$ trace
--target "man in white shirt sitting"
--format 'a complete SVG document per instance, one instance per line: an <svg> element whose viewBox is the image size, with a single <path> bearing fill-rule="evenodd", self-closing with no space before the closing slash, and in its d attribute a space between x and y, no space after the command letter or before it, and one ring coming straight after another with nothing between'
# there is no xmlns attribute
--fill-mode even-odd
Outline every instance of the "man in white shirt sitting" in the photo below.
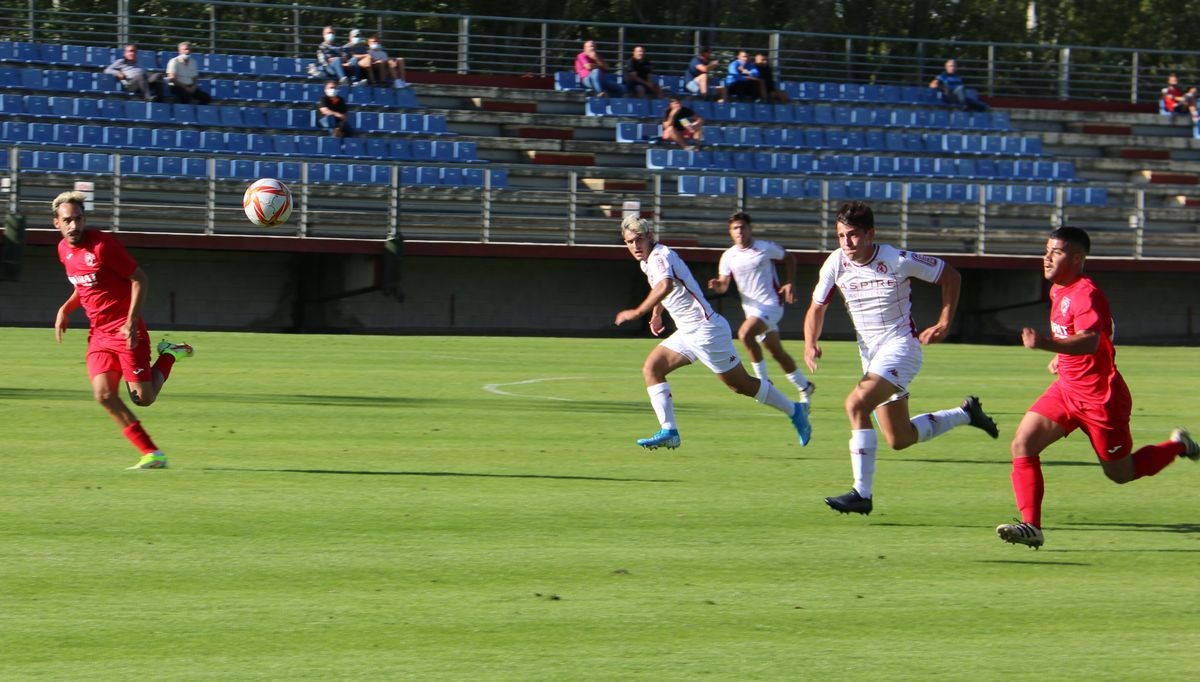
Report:
<svg viewBox="0 0 1200 682"><path fill-rule="evenodd" d="M208 93L198 87L198 80L199 72L197 62L190 54L190 43L185 41L178 44L178 55L169 61L166 68L167 81L170 87L171 92L176 101L183 104L193 103L198 104L210 104L211 98Z"/></svg>

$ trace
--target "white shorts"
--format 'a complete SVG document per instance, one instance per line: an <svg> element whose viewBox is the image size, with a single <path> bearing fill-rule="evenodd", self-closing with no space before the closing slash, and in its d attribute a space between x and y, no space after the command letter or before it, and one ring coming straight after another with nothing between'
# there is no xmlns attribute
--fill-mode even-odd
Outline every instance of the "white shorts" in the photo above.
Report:
<svg viewBox="0 0 1200 682"><path fill-rule="evenodd" d="M863 372L879 376L896 386L898 391L883 403L885 404L909 397L908 388L920 370L923 363L923 352L920 342L914 337L900 337L885 341L871 354L860 344L860 354L862 362Z"/></svg>
<svg viewBox="0 0 1200 682"><path fill-rule="evenodd" d="M743 304L743 310L746 318L755 317L766 323L766 331L754 337L761 344L769 333L779 331L778 323L782 318L784 312L782 306L758 306L750 304Z"/></svg>
<svg viewBox="0 0 1200 682"><path fill-rule="evenodd" d="M677 331L659 344L684 356L691 362L699 361L715 373L722 374L731 370L740 365L741 361L734 346L728 322L718 314L714 313L707 323L696 330L689 332Z"/></svg>

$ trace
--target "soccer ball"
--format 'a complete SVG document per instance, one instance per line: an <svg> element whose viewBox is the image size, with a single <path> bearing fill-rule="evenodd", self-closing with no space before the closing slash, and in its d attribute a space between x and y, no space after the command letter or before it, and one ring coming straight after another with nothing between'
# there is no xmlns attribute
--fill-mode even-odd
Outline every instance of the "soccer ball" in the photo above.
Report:
<svg viewBox="0 0 1200 682"><path fill-rule="evenodd" d="M292 194L285 184L274 178L264 178L254 182L246 189L243 199L243 208L248 219L256 225L264 227L271 227L280 225L287 221L292 211Z"/></svg>

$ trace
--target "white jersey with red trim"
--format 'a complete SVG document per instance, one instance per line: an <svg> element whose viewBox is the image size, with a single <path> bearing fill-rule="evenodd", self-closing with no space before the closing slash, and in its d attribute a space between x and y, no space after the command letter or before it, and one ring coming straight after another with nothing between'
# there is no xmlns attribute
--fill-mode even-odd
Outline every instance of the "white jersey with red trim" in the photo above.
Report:
<svg viewBox="0 0 1200 682"><path fill-rule="evenodd" d="M639 263L652 289L663 279L674 279L674 285L662 304L673 320L678 330L686 332L694 331L714 316L714 310L702 294L702 290L687 266L679 256L668 247L660 243L654 246L647 260Z"/></svg>
<svg viewBox="0 0 1200 682"><path fill-rule="evenodd" d="M782 306L778 292L779 282L774 261L784 259L786 254L782 247L771 241L755 239L748 249L735 245L726 250L721 256L718 269L719 276L731 276L736 283L743 305L750 304L768 308Z"/></svg>
<svg viewBox="0 0 1200 682"><path fill-rule="evenodd" d="M935 284L944 270L945 262L938 258L896 248L886 244L878 244L870 261L864 264L857 264L848 259L840 250L832 253L823 265L813 295L813 301L823 305L828 305L832 291L836 287L842 295L858 336L860 345L871 352L881 344L896 337L916 337L916 328L911 315L911 277Z"/></svg>

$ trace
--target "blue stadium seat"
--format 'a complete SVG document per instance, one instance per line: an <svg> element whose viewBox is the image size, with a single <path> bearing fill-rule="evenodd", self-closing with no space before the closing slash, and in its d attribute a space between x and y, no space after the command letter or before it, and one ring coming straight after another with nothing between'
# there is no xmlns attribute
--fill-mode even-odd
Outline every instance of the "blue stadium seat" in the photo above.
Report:
<svg viewBox="0 0 1200 682"><path fill-rule="evenodd" d="M210 83L209 93L214 100L225 101L230 100L234 98L234 81L227 79L213 79Z"/></svg>
<svg viewBox="0 0 1200 682"><path fill-rule="evenodd" d="M55 96L49 98L50 114L56 117L65 119L68 118L74 118L76 101L74 97L69 97Z"/></svg>
<svg viewBox="0 0 1200 682"><path fill-rule="evenodd" d="M255 177L264 178L278 178L279 174L279 162L273 161L257 161L255 164L255 169L254 173Z"/></svg>
<svg viewBox="0 0 1200 682"><path fill-rule="evenodd" d="M280 108L276 107L270 107L266 109L266 120L265 118L266 127L277 130L284 130L292 127L291 118L291 109Z"/></svg>
<svg viewBox="0 0 1200 682"><path fill-rule="evenodd" d="M246 127L260 128L267 127L266 113L266 109L261 107L247 106L241 106L241 112L242 124Z"/></svg>
<svg viewBox="0 0 1200 682"><path fill-rule="evenodd" d="M476 163L480 162L477 151L477 143L470 141L461 141L459 142L454 142L454 160L461 163Z"/></svg>
<svg viewBox="0 0 1200 682"><path fill-rule="evenodd" d="M214 131L203 131L201 134L201 141L199 149L206 152L222 152L226 150L224 134Z"/></svg>
<svg viewBox="0 0 1200 682"><path fill-rule="evenodd" d="M296 154L305 158L310 158L318 155L318 137L310 135L296 135L294 138L296 150Z"/></svg>
<svg viewBox="0 0 1200 682"><path fill-rule="evenodd" d="M227 127L243 127L241 107L229 105L221 105L217 107L220 115L221 125Z"/></svg>
<svg viewBox="0 0 1200 682"><path fill-rule="evenodd" d="M160 159L160 173L165 176L174 177L181 177L184 175L183 164L183 158L175 156L165 156Z"/></svg>
<svg viewBox="0 0 1200 682"><path fill-rule="evenodd" d="M149 115L148 102L140 100L128 100L123 103L124 114L121 118L128 120L141 121L149 120Z"/></svg>
<svg viewBox="0 0 1200 682"><path fill-rule="evenodd" d="M249 146L249 139L248 134L237 132L229 132L224 134L224 140L225 150L234 153L245 153L250 151Z"/></svg>
<svg viewBox="0 0 1200 682"><path fill-rule="evenodd" d="M171 107L170 120L177 125L195 125L198 121L196 105L175 103Z"/></svg>
<svg viewBox="0 0 1200 682"><path fill-rule="evenodd" d="M147 113L149 120L156 123L169 124L173 123L172 112L172 104L157 102L152 102L147 104Z"/></svg>
<svg viewBox="0 0 1200 682"><path fill-rule="evenodd" d="M342 140L342 147L341 154L344 156L359 157L363 157L367 156L366 143L364 139L356 137L354 138L346 138Z"/></svg>
<svg viewBox="0 0 1200 682"><path fill-rule="evenodd" d="M292 156L296 154L296 147L293 135L278 134L270 136L273 152L280 155L287 156Z"/></svg>
<svg viewBox="0 0 1200 682"><path fill-rule="evenodd" d="M258 100L279 103L285 102L283 82L275 81L263 81L258 84Z"/></svg>
<svg viewBox="0 0 1200 682"><path fill-rule="evenodd" d="M443 185L454 186L464 186L463 169L455 167L448 167L441 169L441 181Z"/></svg>
<svg viewBox="0 0 1200 682"><path fill-rule="evenodd" d="M747 127L741 129L742 135L741 143L743 146L760 147L764 145L761 129L756 127Z"/></svg>
<svg viewBox="0 0 1200 682"><path fill-rule="evenodd" d="M205 61L203 70L208 73L231 74L236 73L232 68L229 55L223 54L208 54Z"/></svg>
<svg viewBox="0 0 1200 682"><path fill-rule="evenodd" d="M79 144L90 147L99 147L104 146L104 130L102 126L89 124L79 126Z"/></svg>
<svg viewBox="0 0 1200 682"><path fill-rule="evenodd" d="M232 165L232 174L234 178L248 180L256 179L256 161L245 159L235 159Z"/></svg>
<svg viewBox="0 0 1200 682"><path fill-rule="evenodd" d="M92 173L110 173L112 168L111 163L111 156L107 154L95 153L82 153L82 166L75 170Z"/></svg>
<svg viewBox="0 0 1200 682"><path fill-rule="evenodd" d="M182 174L187 177L196 178L208 178L208 158L192 157L185 157L183 160L183 169Z"/></svg>
<svg viewBox="0 0 1200 682"><path fill-rule="evenodd" d="M201 139L201 135L200 131L194 130L188 130L179 130L177 134L177 143L179 148L190 151L202 150Z"/></svg>
<svg viewBox="0 0 1200 682"><path fill-rule="evenodd" d="M96 86L95 73L89 72L72 71L67 74L67 90L77 95L91 93L97 90Z"/></svg>
<svg viewBox="0 0 1200 682"><path fill-rule="evenodd" d="M123 126L103 126L103 144L107 147L123 148L128 147L129 135L130 128Z"/></svg>
<svg viewBox="0 0 1200 682"><path fill-rule="evenodd" d="M308 182L313 183L322 183L326 181L327 173L327 164L323 163L308 163L307 166L308 178Z"/></svg>
<svg viewBox="0 0 1200 682"><path fill-rule="evenodd" d="M0 138L7 142L26 142L29 138L29 125L27 122L15 121L5 121L0 128Z"/></svg>
<svg viewBox="0 0 1200 682"><path fill-rule="evenodd" d="M131 128L129 131L129 138L128 147L138 149L148 149L152 147L152 129L148 128Z"/></svg>
<svg viewBox="0 0 1200 682"><path fill-rule="evenodd" d="M247 141L248 139L249 152L257 154L271 154L274 150L274 136L258 133L248 134Z"/></svg>
<svg viewBox="0 0 1200 682"><path fill-rule="evenodd" d="M301 167L299 162L290 162L286 161L280 163L277 178L287 182L299 182L301 178Z"/></svg>
<svg viewBox="0 0 1200 682"><path fill-rule="evenodd" d="M343 163L331 163L325 165L325 182L333 182L342 185L350 182L350 165Z"/></svg>
<svg viewBox="0 0 1200 682"><path fill-rule="evenodd" d="M340 156L342 153L342 139L329 136L325 136L317 139L317 144L318 154L322 156Z"/></svg>
<svg viewBox="0 0 1200 682"><path fill-rule="evenodd" d="M158 175L160 171L160 158L156 156L137 155L132 157L133 163L132 173L140 175Z"/></svg>
<svg viewBox="0 0 1200 682"><path fill-rule="evenodd" d="M179 147L178 140L178 130L167 128L159 128L152 131L151 146L158 149L174 149Z"/></svg>
<svg viewBox="0 0 1200 682"><path fill-rule="evenodd" d="M580 83L577 74L572 71L560 71L554 73L554 82L555 90L564 91L583 91L584 89Z"/></svg>
<svg viewBox="0 0 1200 682"><path fill-rule="evenodd" d="M382 130L381 123L381 117L378 112L360 111L354 112L353 127L357 130L367 132L373 132Z"/></svg>

